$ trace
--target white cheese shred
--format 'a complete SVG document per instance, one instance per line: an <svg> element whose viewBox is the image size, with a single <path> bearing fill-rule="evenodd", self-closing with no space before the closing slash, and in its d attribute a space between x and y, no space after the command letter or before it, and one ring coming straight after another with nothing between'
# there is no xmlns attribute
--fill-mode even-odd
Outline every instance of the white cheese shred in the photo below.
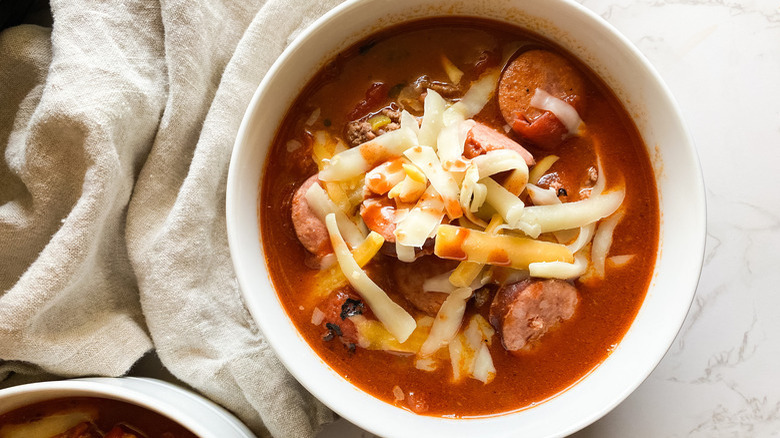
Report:
<svg viewBox="0 0 780 438"><path fill-rule="evenodd" d="M577 134L583 122L575 108L566 102L553 96L541 89L537 88L530 102L533 107L553 113L566 128L571 135Z"/></svg>
<svg viewBox="0 0 780 438"><path fill-rule="evenodd" d="M421 248L429 237L435 233L445 214L444 204L441 198L436 192L434 186L429 186L413 208L409 212L405 217L398 222L394 234L398 243L411 247Z"/></svg>
<svg viewBox="0 0 780 438"><path fill-rule="evenodd" d="M617 225L623 217L623 212L619 211L600 222L593 238L592 247L591 259L594 270L597 277L602 278L605 276L605 269L606 259L612 243L614 230Z"/></svg>
<svg viewBox="0 0 780 438"><path fill-rule="evenodd" d="M374 139L335 155L330 160L329 166L319 172L319 180L324 181L343 181L352 179L368 171L375 165L394 157L400 157L405 150L418 144L417 135L412 128L405 127L382 134Z"/></svg>
<svg viewBox="0 0 780 438"><path fill-rule="evenodd" d="M424 103L424 111L418 134L419 144L424 146L428 146L435 149L437 146L437 138L441 129L444 127L442 118L447 106L446 102L436 91L429 89L427 92Z"/></svg>
<svg viewBox="0 0 780 438"><path fill-rule="evenodd" d="M425 175L428 179L431 185L441 197L444 203L444 207L450 219L455 219L463 215L459 200L459 186L451 174L443 169L440 161L433 148L426 146L416 146L405 151L404 153Z"/></svg>
<svg viewBox="0 0 780 438"><path fill-rule="evenodd" d="M452 292L445 300L438 312L435 318L429 335L421 347L419 354L424 357L434 353L447 344L456 336L461 324L466 307L466 303L473 293L471 288L459 288Z"/></svg>
<svg viewBox="0 0 780 438"><path fill-rule="evenodd" d="M307 191L305 195L306 200L311 209L313 210L320 220L324 222L327 215L332 213L334 214L341 234L343 234L344 238L351 248L355 248L364 240L366 236L356 224L329 198L327 194L320 185L315 183Z"/></svg>
<svg viewBox="0 0 780 438"><path fill-rule="evenodd" d="M588 260L583 250L574 255L574 263L556 262L537 262L529 264L529 272L531 277L546 278L552 278L564 280L576 279L586 273L588 266Z"/></svg>
<svg viewBox="0 0 780 438"><path fill-rule="evenodd" d="M559 204L525 207L521 217L517 223L513 223L507 220L508 224L527 233L526 228L538 227L539 233L529 234L530 237L535 238L541 233L577 228L597 221L614 213L620 206L625 196L625 190L621 189L589 197L584 200Z"/></svg>
<svg viewBox="0 0 780 438"><path fill-rule="evenodd" d="M335 215L331 213L326 216L325 221L332 245L342 272L352 286L361 296L372 311L387 330L391 334L401 343L407 340L416 327L416 320L399 305L390 299L388 295L375 283L368 276L360 267L353 257L339 231Z"/></svg>

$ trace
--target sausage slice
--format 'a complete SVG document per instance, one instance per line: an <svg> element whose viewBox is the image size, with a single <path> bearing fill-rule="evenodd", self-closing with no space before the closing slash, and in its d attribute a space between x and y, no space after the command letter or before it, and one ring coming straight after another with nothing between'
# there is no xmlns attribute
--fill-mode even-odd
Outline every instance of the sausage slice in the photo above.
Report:
<svg viewBox="0 0 780 438"><path fill-rule="evenodd" d="M569 319L575 311L578 301L578 294L576 288L568 282L555 279L547 280L526 280L505 286L498 290L490 308L489 319L491 323L501 335L503 345L509 352L515 352L523 349L538 340L553 327L560 322Z"/></svg>
<svg viewBox="0 0 780 438"><path fill-rule="evenodd" d="M508 149L513 150L519 154L525 161L529 167L535 164L532 154L515 141L508 137L481 123L476 123L469 131L466 137L463 155L467 158L472 158L490 151L500 149Z"/></svg>
<svg viewBox="0 0 780 438"><path fill-rule="evenodd" d="M499 83L498 94L499 107L506 122L517 132L527 140L541 147L549 148L559 145L567 131L552 113L541 119L544 112L529 105L536 89L539 88L571 105L581 114L584 109L585 81L577 69L567 60L559 55L546 50L531 50L521 54L511 62L503 72Z"/></svg>
<svg viewBox="0 0 780 438"><path fill-rule="evenodd" d="M411 263L395 262L393 266L392 275L395 282L396 290L402 294L414 307L430 316L435 316L449 294L433 291L427 292L423 290L423 283L427 279L446 272L457 266L458 262L442 260L434 256L424 256Z"/></svg>
<svg viewBox="0 0 780 438"><path fill-rule="evenodd" d="M306 193L313 184L318 183L318 178L316 174L306 180L298 189L294 195L292 201L291 215L295 231L299 241L307 250L318 258L333 252L328 232L326 226L310 207L305 197Z"/></svg>
<svg viewBox="0 0 780 438"><path fill-rule="evenodd" d="M349 285L335 291L321 303L316 307L322 312L323 316L320 325L323 329L323 338L326 342L337 338L345 344L354 343L358 342L358 334L357 329L353 321L349 319L349 316L364 314L370 317L370 311L363 303L359 295L357 295Z"/></svg>

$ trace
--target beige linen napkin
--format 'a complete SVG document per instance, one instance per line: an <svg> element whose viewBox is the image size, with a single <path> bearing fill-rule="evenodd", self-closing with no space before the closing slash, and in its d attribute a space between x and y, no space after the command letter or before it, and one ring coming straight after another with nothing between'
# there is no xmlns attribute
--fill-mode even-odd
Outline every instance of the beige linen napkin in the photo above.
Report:
<svg viewBox="0 0 780 438"><path fill-rule="evenodd" d="M305 26L337 4L338 0L258 0L156 1L52 0L53 29L24 25L0 32L0 211L0 381L13 372L44 379L48 376L121 375L152 347L172 374L238 414L258 435L311 436L333 415L310 395L285 371L244 308L229 258L224 217L225 182L232 145L244 111L259 81L279 54Z"/></svg>

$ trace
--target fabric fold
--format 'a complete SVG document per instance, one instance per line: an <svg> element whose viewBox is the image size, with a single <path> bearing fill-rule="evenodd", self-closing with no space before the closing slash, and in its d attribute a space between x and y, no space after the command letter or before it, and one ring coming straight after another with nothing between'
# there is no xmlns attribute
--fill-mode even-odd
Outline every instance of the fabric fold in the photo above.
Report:
<svg viewBox="0 0 780 438"><path fill-rule="evenodd" d="M225 189L231 151L243 114L260 80L288 44L310 23L340 2L332 0L316 2L210 0L203 2L138 0L123 2L52 0L53 29L25 25L0 32L0 137L4 155L0 167L0 379L17 372L46 379L57 376L122 375L152 347L171 374L235 413L260 436L310 437L335 416L287 373L243 305L230 258L225 227Z"/></svg>

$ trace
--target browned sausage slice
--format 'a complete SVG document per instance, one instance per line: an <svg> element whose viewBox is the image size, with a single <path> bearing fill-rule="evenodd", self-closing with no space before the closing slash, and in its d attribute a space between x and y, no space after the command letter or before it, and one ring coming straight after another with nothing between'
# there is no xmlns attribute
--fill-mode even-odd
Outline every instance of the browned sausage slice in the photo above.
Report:
<svg viewBox="0 0 780 438"><path fill-rule="evenodd" d="M326 331L323 334L323 340L328 341L337 338L346 344L358 342L358 333L355 325L349 316L358 315L364 315L371 318L373 315L358 295L354 292L350 286L346 286L333 292L321 303L317 307L322 313L322 320L319 325Z"/></svg>
<svg viewBox="0 0 780 438"><path fill-rule="evenodd" d="M510 352L518 351L538 340L554 326L560 322L569 319L575 311L578 301L578 296L576 288L568 282L554 279L548 280L527 280L502 287L497 293L491 305L489 317L491 323L501 335L503 345Z"/></svg>
<svg viewBox="0 0 780 438"><path fill-rule="evenodd" d="M532 154L516 142L508 137L481 123L477 123L469 131L466 137L463 155L467 158L472 158L490 151L500 149L509 149L518 153L525 161L529 167L535 164Z"/></svg>
<svg viewBox="0 0 780 438"><path fill-rule="evenodd" d="M318 183L318 178L316 174L304 181L295 194L292 201L291 215L295 231L299 241L308 251L318 257L321 257L332 252L332 248L327 229L325 225L310 207L305 196L307 191L314 183Z"/></svg>
<svg viewBox="0 0 780 438"><path fill-rule="evenodd" d="M442 260L434 256L424 256L411 263L397 262L393 263L392 275L396 288L414 307L431 316L435 316L448 294L433 291L427 292L423 290L423 283L427 279L454 269L458 262Z"/></svg>
<svg viewBox="0 0 780 438"><path fill-rule="evenodd" d="M530 102L538 87L553 96L571 104L581 115L584 108L585 84L583 77L575 67L563 57L546 50L531 50L521 54L510 63L501 75L498 91L498 101L502 115L507 123L528 140L542 147L553 147L560 143L560 134L566 131L550 133L540 128L560 130L563 126L559 121L557 125L550 120L544 120L534 129L523 129L525 125L533 126L535 121L545 112L531 106ZM556 144L551 144L549 139L558 139ZM558 119L551 114L552 119Z"/></svg>

